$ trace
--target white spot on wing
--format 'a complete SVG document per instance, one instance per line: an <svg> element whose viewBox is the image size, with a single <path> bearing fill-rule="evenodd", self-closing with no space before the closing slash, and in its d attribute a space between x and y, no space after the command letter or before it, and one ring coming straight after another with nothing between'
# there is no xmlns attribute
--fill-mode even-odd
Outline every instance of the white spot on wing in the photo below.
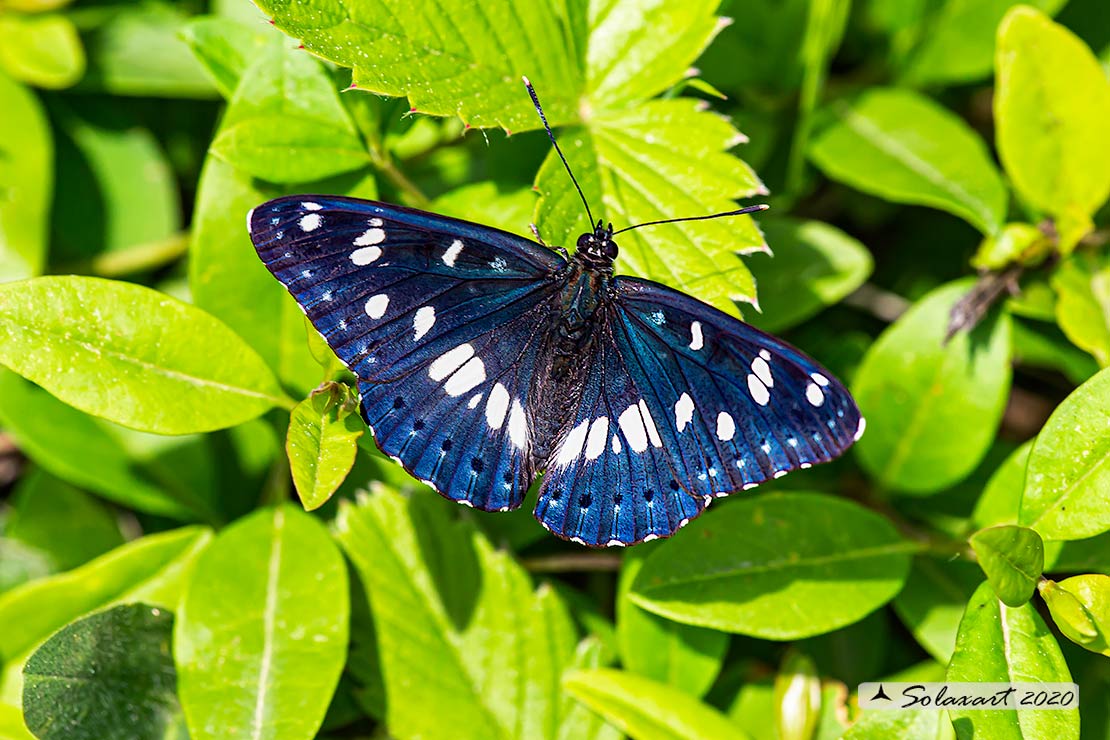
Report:
<svg viewBox="0 0 1110 740"><path fill-rule="evenodd" d="M593 460L599 457L604 450L606 439L608 435L609 422L607 416L601 416L594 420L590 428L586 444L585 455L588 460Z"/></svg>
<svg viewBox="0 0 1110 740"><path fill-rule="evenodd" d="M769 365L765 359L761 357L757 357L751 364L752 371L767 388L772 388L774 384Z"/></svg>
<svg viewBox="0 0 1110 740"><path fill-rule="evenodd" d="M458 369L447 381L444 386L444 390L449 396L458 397L472 390L487 379L483 361L479 357L474 356Z"/></svg>
<svg viewBox="0 0 1110 740"><path fill-rule="evenodd" d="M611 449L614 454L619 454L622 449L622 444L617 434L613 434L611 442Z"/></svg>
<svg viewBox="0 0 1110 740"><path fill-rule="evenodd" d="M825 399L824 394L819 386L815 383L811 383L807 385L806 392L806 398L810 404L816 407L823 405Z"/></svg>
<svg viewBox="0 0 1110 740"><path fill-rule="evenodd" d="M735 424L733 418L726 412L721 411L718 416L717 421L716 434L718 438L723 441L729 441L735 436Z"/></svg>
<svg viewBox="0 0 1110 740"><path fill-rule="evenodd" d="M652 445L656 447L662 447L662 441L660 437L656 425L645 402L642 398L639 402L639 407L647 433Z"/></svg>
<svg viewBox="0 0 1110 740"><path fill-rule="evenodd" d="M675 410L676 424L678 432L684 431L685 427L692 419L694 408L694 404L690 396L684 392L675 404Z"/></svg>
<svg viewBox="0 0 1110 740"><path fill-rule="evenodd" d="M368 225L375 227L379 227L383 225L383 220L380 218L372 218L368 220Z"/></svg>
<svg viewBox="0 0 1110 740"><path fill-rule="evenodd" d="M764 407L769 401L770 395L768 389L757 376L753 374L748 374L747 379L749 392L755 402Z"/></svg>
<svg viewBox="0 0 1110 740"><path fill-rule="evenodd" d="M619 540L614 538L609 540L606 544L607 547L624 547L625 543Z"/></svg>
<svg viewBox="0 0 1110 740"><path fill-rule="evenodd" d="M485 412L488 426L492 429L500 429L508 412L510 398L507 389L499 382L494 385L490 393Z"/></svg>
<svg viewBox="0 0 1110 740"><path fill-rule="evenodd" d="M653 540L659 539L659 535L652 533L645 536L643 540L645 542L655 541Z"/></svg>
<svg viewBox="0 0 1110 740"><path fill-rule="evenodd" d="M772 356L769 351L765 349L761 349L759 352L759 356L766 361L770 361Z"/></svg>
<svg viewBox="0 0 1110 740"><path fill-rule="evenodd" d="M585 443L590 423L587 418L571 430L567 435L560 447L556 457L555 464L560 467L564 467L576 459L581 452Z"/></svg>
<svg viewBox="0 0 1110 740"><path fill-rule="evenodd" d="M350 259L356 265L363 266L371 263L377 260L382 254L381 248L374 246L368 246L353 251L350 255Z"/></svg>
<svg viewBox="0 0 1110 740"><path fill-rule="evenodd" d="M382 317L388 308L389 298L387 294L378 294L371 297L365 304L365 312L370 318L377 319Z"/></svg>
<svg viewBox="0 0 1110 740"><path fill-rule="evenodd" d="M446 352L430 364L428 372L431 379L438 382L454 372L474 355L474 349L469 343L465 343Z"/></svg>
<svg viewBox="0 0 1110 740"><path fill-rule="evenodd" d="M820 386L824 387L829 385L829 381L827 377L819 373L811 373L810 377Z"/></svg>
<svg viewBox="0 0 1110 740"><path fill-rule="evenodd" d="M307 232L313 231L320 226L321 218L317 213L311 213L302 217L299 221L299 226L302 231Z"/></svg>
<svg viewBox="0 0 1110 740"><path fill-rule="evenodd" d="M301 206L304 210L313 211L318 211L322 209L322 206L314 202L302 202Z"/></svg>
<svg viewBox="0 0 1110 740"><path fill-rule="evenodd" d="M691 332L692 338L689 347L694 350L700 350L703 346L703 338L701 322L695 321L691 325Z"/></svg>
<svg viewBox="0 0 1110 740"><path fill-rule="evenodd" d="M442 257L444 264L450 267L454 267L457 258L462 251L464 246L462 241L457 239L452 242L450 246L445 252Z"/></svg>
<svg viewBox="0 0 1110 740"><path fill-rule="evenodd" d="M374 227L367 230L353 241L353 245L360 247L379 244L385 240L385 233L383 229Z"/></svg>
<svg viewBox="0 0 1110 740"><path fill-rule="evenodd" d="M783 477L788 474L789 471L785 470L781 470L774 472L772 477L776 479Z"/></svg>
<svg viewBox="0 0 1110 740"><path fill-rule="evenodd" d="M424 306L418 309L414 317L414 334L413 341L419 341L431 329L435 322L436 318L434 306Z"/></svg>
<svg viewBox="0 0 1110 740"><path fill-rule="evenodd" d="M508 422L508 428L510 439L515 447L522 449L526 448L528 440L528 433L526 416L518 398L513 400Z"/></svg>
<svg viewBox="0 0 1110 740"><path fill-rule="evenodd" d="M618 424L633 451L640 453L644 452L648 445L647 434L637 405L632 404L618 416Z"/></svg>
<svg viewBox="0 0 1110 740"><path fill-rule="evenodd" d="M252 208L247 214L246 219L246 225L248 234L252 234L252 220L253 214L255 209Z"/></svg>
<svg viewBox="0 0 1110 740"><path fill-rule="evenodd" d="M861 415L859 422L856 433L854 435L853 440L858 441L863 435L865 431L866 427L866 420Z"/></svg>
<svg viewBox="0 0 1110 740"><path fill-rule="evenodd" d="M472 409L476 408L479 404L482 398L483 394L481 393L477 393L469 399L468 404L468 408Z"/></svg>

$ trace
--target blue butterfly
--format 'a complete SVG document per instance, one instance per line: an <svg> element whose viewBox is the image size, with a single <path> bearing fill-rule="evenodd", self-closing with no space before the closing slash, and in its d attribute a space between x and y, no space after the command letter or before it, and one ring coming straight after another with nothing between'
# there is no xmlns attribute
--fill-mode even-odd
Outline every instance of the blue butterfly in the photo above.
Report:
<svg viewBox="0 0 1110 740"><path fill-rule="evenodd" d="M864 421L850 394L829 372L795 348L689 296L652 281L612 274L618 249L611 224L581 235L573 256L494 228L386 203L321 195L282 197L260 205L248 215L248 230L259 255L358 379L362 415L380 448L444 497L488 512L517 509L538 472L544 472L534 516L555 535L588 546L625 545L669 536L700 514L713 500L838 456L863 434Z"/></svg>

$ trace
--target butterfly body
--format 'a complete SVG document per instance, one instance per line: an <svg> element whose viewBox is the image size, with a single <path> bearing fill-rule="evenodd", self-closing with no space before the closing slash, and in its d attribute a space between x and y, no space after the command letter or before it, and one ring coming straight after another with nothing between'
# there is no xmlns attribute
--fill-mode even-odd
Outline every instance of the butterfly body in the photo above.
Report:
<svg viewBox="0 0 1110 740"><path fill-rule="evenodd" d="M862 432L863 422L850 395L825 369L792 347L682 293L656 283L612 273L618 250L609 227L582 235L569 260L537 243L495 229L389 204L338 197L306 195L275 199L254 209L247 223L262 261L289 290L336 353L359 379L362 414L380 448L445 497L489 512L517 508L538 472L545 472L534 513L543 525L559 536L592 546L628 544L668 536L700 514L713 499L839 456Z"/></svg>

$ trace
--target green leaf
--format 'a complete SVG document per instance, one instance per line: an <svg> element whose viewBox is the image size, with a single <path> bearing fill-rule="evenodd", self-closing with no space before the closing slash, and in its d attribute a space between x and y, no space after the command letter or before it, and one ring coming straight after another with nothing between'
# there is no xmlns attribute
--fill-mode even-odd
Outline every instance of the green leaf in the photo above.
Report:
<svg viewBox="0 0 1110 740"><path fill-rule="evenodd" d="M84 73L86 64L84 50L73 23L64 16L52 14L26 15L7 13L0 15L0 37L6 41L0 47L0 69L14 78L38 87L57 89L69 87L78 81Z"/></svg>
<svg viewBox="0 0 1110 740"><path fill-rule="evenodd" d="M226 99L231 98L240 80L250 64L270 42L270 36L266 31L243 22L223 17L201 17L189 21L183 26L180 34L212 78L220 94Z"/></svg>
<svg viewBox="0 0 1110 740"><path fill-rule="evenodd" d="M786 218L766 218L760 222L767 243L773 251L773 255L753 257L747 262L759 288L762 313L749 315L745 320L767 332L780 332L814 316L827 306L837 303L861 285L873 271L873 259L864 245L837 228L823 222Z"/></svg>
<svg viewBox="0 0 1110 740"><path fill-rule="evenodd" d="M1001 465L993 473L976 504L972 517L974 525L981 528L999 524L1013 524L1017 522L1019 510L1026 479L1026 468L1034 440L1029 440L1013 451Z"/></svg>
<svg viewBox="0 0 1110 740"><path fill-rule="evenodd" d="M41 273L47 253L47 224L53 185L53 141L48 121L35 95L29 90L0 72L0 107L5 112L0 118L0 282L33 276Z"/></svg>
<svg viewBox="0 0 1110 740"><path fill-rule="evenodd" d="M559 688L560 674L573 663L575 636L571 619L559 597L548 586L534 590L527 574L507 552L497 551L469 525L450 520L457 508L428 492L419 492L408 499L377 484L370 495L361 497L357 505L341 502L336 527L339 540L366 588L374 621L385 692L385 721L392 735L402 740L418 737L487 738L556 738L570 719L570 708Z"/></svg>
<svg viewBox="0 0 1110 740"><path fill-rule="evenodd" d="M672 686L692 696L702 696L714 682L721 668L729 642L727 634L669 620L643 610L629 598L630 587L640 571L646 553L640 555L640 548L635 548L625 556L619 579L616 610L617 614L617 635L622 665L628 671Z"/></svg>
<svg viewBox="0 0 1110 740"><path fill-rule="evenodd" d="M996 64L997 82L994 104L997 145L1000 157L1017 192L1031 207L1067 221L1087 219L1105 202L1110 192L1110 139L1105 134L1106 121L1110 119L1110 82L1093 54L1079 38L1035 9L1020 5L1009 12L999 28Z"/></svg>
<svg viewBox="0 0 1110 740"><path fill-rule="evenodd" d="M1070 540L1086 538L1110 530L1110 438L1110 409L1105 401L1110 397L1110 370L1103 370L1078 388L1059 405L1039 433L1030 455L1018 523L1033 529L1047 539Z"/></svg>
<svg viewBox="0 0 1110 740"><path fill-rule="evenodd" d="M1091 574L1071 577L1057 583L1047 579L1040 582L1039 591L1050 611L1056 624L1068 639L1090 651L1110 657L1110 576L1099 574Z"/></svg>
<svg viewBox="0 0 1110 740"><path fill-rule="evenodd" d="M49 555L56 570L70 570L124 543L115 515L89 495L42 471L33 470L21 478L12 500L13 510L6 529L6 535Z"/></svg>
<svg viewBox="0 0 1110 740"><path fill-rule="evenodd" d="M855 447L861 465L883 485L913 494L931 494L948 487L970 474L987 452L996 432L1010 389L1010 319L1004 313L989 317L970 332L961 332L944 344L950 309L971 286L970 281L961 281L938 288L921 299L880 336L866 354L853 382L853 394L868 423L869 430Z"/></svg>
<svg viewBox="0 0 1110 740"><path fill-rule="evenodd" d="M56 569L49 555L15 540L0 536L0 594L31 581L50 575Z"/></svg>
<svg viewBox="0 0 1110 740"><path fill-rule="evenodd" d="M1039 228L1033 225L1019 222L1006 224L997 234L986 237L980 245L971 261L971 265L979 270L998 270L1015 263L1030 266L1038 264L1055 248L1051 238Z"/></svg>
<svg viewBox="0 0 1110 740"><path fill-rule="evenodd" d="M275 37L251 62L231 99L220 129L209 148L211 152L233 166L261 179L277 183L298 183L321 179L364 167L369 164L369 155L360 140L350 117L340 101L333 82L318 62L308 54L287 48L288 41Z"/></svg>
<svg viewBox="0 0 1110 740"><path fill-rule="evenodd" d="M342 483L354 464L357 450L357 440L366 429L357 411L358 400L352 397L348 386L329 382L295 407L291 413L286 443L286 448L295 487L305 509L313 510L323 505Z"/></svg>
<svg viewBox="0 0 1110 740"><path fill-rule="evenodd" d="M955 647L958 628L968 600L982 581L982 571L973 563L962 560L941 560L926 556L914 557L912 568L905 586L893 602L894 610L922 647L941 663L947 664Z"/></svg>
<svg viewBox="0 0 1110 740"><path fill-rule="evenodd" d="M777 736L782 740L808 740L812 738L817 727L822 702L820 679L812 659L792 648L786 653L774 682L775 726Z"/></svg>
<svg viewBox="0 0 1110 740"><path fill-rule="evenodd" d="M153 740L177 736L180 730L180 708L175 691L176 679L171 648L174 615L167 610L142 604L123 605L80 619L56 633L32 654L25 665L23 704L27 724L40 740Z"/></svg>
<svg viewBox="0 0 1110 740"><path fill-rule="evenodd" d="M227 327L207 313L148 288L121 282L74 276L52 276L0 285L0 362L79 409L129 427L162 434L180 434L228 427L258 416L274 406L289 403L261 358Z"/></svg>
<svg viewBox="0 0 1110 740"><path fill-rule="evenodd" d="M491 0L477 9L471 5L423 0L417 4L322 0L310 8L292 0L263 0L258 5L280 29L300 39L308 51L354 70L354 82L361 90L393 96L408 96L412 106L430 115L458 116L474 127L500 126L512 130L536 129L541 125L519 80L527 74L541 92L550 121L563 122L577 114L576 98L585 81L571 49L583 39L572 38L555 4L508 0ZM635 34L621 33L624 43ZM642 53L635 61L645 63Z"/></svg>
<svg viewBox="0 0 1110 740"><path fill-rule="evenodd" d="M893 711L877 709L873 710L861 710L848 730L840 736L840 740L888 740L893 737L902 740L954 740L955 734L946 711ZM885 680L892 681L923 682L944 681L945 667L929 660L889 676Z"/></svg>
<svg viewBox="0 0 1110 740"><path fill-rule="evenodd" d="M1103 368L1110 364L1110 259L1104 254L1077 253L1062 262L1052 275L1051 284L1057 295L1056 316L1058 325L1073 343L1091 354Z"/></svg>
<svg viewBox="0 0 1110 740"><path fill-rule="evenodd" d="M633 585L631 598L639 605L659 615L686 623L773 640L797 639L830 631L857 621L892 599L906 580L912 548L885 519L853 503L822 494L806 493L777 493L734 502L691 523L683 537L666 541L651 554Z"/></svg>
<svg viewBox="0 0 1110 740"><path fill-rule="evenodd" d="M491 226L533 239L529 227L536 204L536 195L529 189L524 188L502 193L494 182L481 182L458 188L436 198L428 208L433 212Z"/></svg>
<svg viewBox="0 0 1110 740"><path fill-rule="evenodd" d="M636 740L742 740L748 736L714 708L671 686L631 673L610 669L595 669L574 672L565 677L563 685L570 694Z"/></svg>
<svg viewBox="0 0 1110 740"><path fill-rule="evenodd" d="M199 740L232 736L312 738L320 726L344 665L348 641L349 602L346 567L336 546L321 523L290 504L278 508L260 510L223 531L198 560L181 610L174 640L180 695L192 739ZM305 598L303 588L311 586L311 598Z"/></svg>
<svg viewBox="0 0 1110 740"><path fill-rule="evenodd" d="M17 707L7 704L0 703L0 736L5 740L35 740L23 721L22 711Z"/></svg>
<svg viewBox="0 0 1110 740"><path fill-rule="evenodd" d="M1007 306L1015 315L1012 327L1014 362L1019 365L1060 371L1073 385L1080 385L1099 371L1099 366L1091 355L1075 347L1055 324L1038 320L1034 321L1020 320L1015 317L1027 308L1028 304L1021 307L1008 301ZM1049 309L1054 310L1054 305L1049 305Z"/></svg>
<svg viewBox="0 0 1110 740"><path fill-rule="evenodd" d="M831 122L814 139L809 150L810 158L831 178L890 201L940 208L964 219L987 235L996 232L1005 220L1008 201L1006 188L982 139L957 116L926 97L908 90L872 88L851 103L836 102L827 110Z"/></svg>
<svg viewBox="0 0 1110 740"><path fill-rule="evenodd" d="M969 541L979 559L979 563L999 598L1006 606L1017 607L1028 602L1035 590L1044 568L1044 546L1040 536L1033 530L1014 525L1000 525L980 530L972 535Z"/></svg>
<svg viewBox="0 0 1110 740"><path fill-rule="evenodd" d="M116 604L140 601L170 610L176 609L186 580L195 560L211 540L210 530L198 527L188 527L145 537L129 543L77 569L26 584L0 596L0 657L4 669L0 695L3 701L18 703L22 690L21 672L25 661L32 651L58 629L84 615Z"/></svg>
<svg viewBox="0 0 1110 740"><path fill-rule="evenodd" d="M992 68L995 50L995 31L1008 10L1021 2L1041 9L1047 13L1055 14L1068 0L947 0L932 21L920 23L923 30L921 43L914 49L904 71L905 80L916 85L950 84L975 81L987 76Z"/></svg>
<svg viewBox="0 0 1110 740"><path fill-rule="evenodd" d="M699 109L693 101L680 99L648 102L630 111L595 114L587 128L572 128L562 135L566 156L588 200L618 227L685 214L700 215L735 209L731 198L750 197L767 191L746 164L724 152L738 140L739 134L725 119ZM620 253L616 265L619 272L655 280L689 293L732 315L739 315L734 301L755 302L755 282L737 253L767 250L763 238L750 215L735 218L664 225L619 236ZM578 235L591 230L579 197L557 157L550 152L536 178L536 186L543 196L537 210L540 233L550 245L573 245Z"/></svg>
<svg viewBox="0 0 1110 740"><path fill-rule="evenodd" d="M972 596L960 626L956 648L947 672L947 681L984 682L1071 682L1071 676L1055 639L1031 604L1011 608L999 602L991 586L984 582ZM953 707L948 710L958 737L964 740L974 737L988 737L1000 740L1052 738L1062 740L1079 737L1078 709L1062 710L975 710Z"/></svg>
<svg viewBox="0 0 1110 740"><path fill-rule="evenodd" d="M87 37L89 62L88 72L78 89L120 95L168 98L194 98L207 99L216 97L216 89L181 36L189 17L170 2L119 4L111 14L95 26Z"/></svg>

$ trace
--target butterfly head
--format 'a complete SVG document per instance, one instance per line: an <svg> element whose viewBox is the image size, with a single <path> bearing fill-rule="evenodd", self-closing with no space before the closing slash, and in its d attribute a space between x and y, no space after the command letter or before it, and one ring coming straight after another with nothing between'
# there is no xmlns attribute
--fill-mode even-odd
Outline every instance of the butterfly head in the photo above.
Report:
<svg viewBox="0 0 1110 740"><path fill-rule="evenodd" d="M577 241L577 254L584 260L593 265L609 267L618 255L618 247L613 238L613 228L611 224L604 227L600 219L596 224L592 233L588 232L581 235Z"/></svg>

